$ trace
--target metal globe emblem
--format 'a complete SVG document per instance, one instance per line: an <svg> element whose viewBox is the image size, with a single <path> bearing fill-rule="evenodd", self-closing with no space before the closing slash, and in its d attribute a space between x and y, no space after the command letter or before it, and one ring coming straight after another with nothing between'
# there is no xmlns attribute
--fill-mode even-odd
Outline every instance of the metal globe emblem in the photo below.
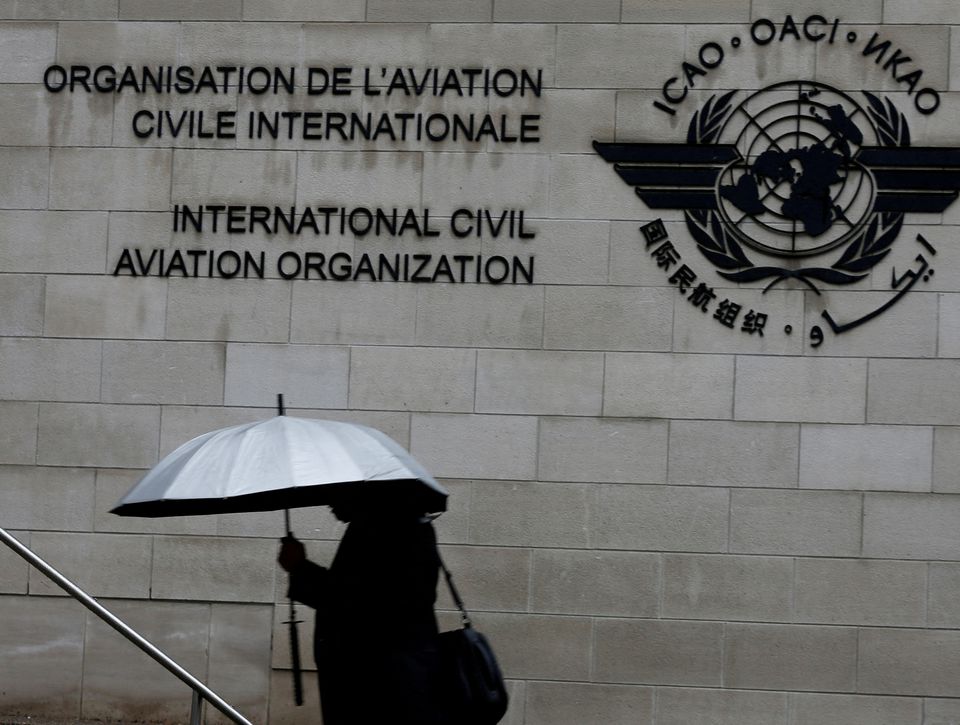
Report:
<svg viewBox="0 0 960 725"><path fill-rule="evenodd" d="M873 210L876 188L871 172L855 159L865 141L863 128L873 135L866 144L875 143L876 132L865 111L848 95L822 84L807 81L780 83L750 95L730 114L720 135L720 142L734 145L740 156L725 167L717 177L717 209L739 240L755 250L779 257L801 257L821 254L844 244L862 229Z"/></svg>
<svg viewBox="0 0 960 725"><path fill-rule="evenodd" d="M734 98L745 96L737 89L716 91L691 115L684 142L593 142L597 152L652 210L681 209L686 228L697 249L723 279L738 284L764 283L763 292L785 283L796 283L820 295L822 285L851 285L865 279L889 253L902 230L907 213L943 213L960 195L960 149L912 145L908 120L893 101L863 90L856 98L819 82L799 80L771 85L734 104ZM644 233L648 245L668 240L662 219ZM680 258L671 245L656 247L658 266L666 266Z"/></svg>

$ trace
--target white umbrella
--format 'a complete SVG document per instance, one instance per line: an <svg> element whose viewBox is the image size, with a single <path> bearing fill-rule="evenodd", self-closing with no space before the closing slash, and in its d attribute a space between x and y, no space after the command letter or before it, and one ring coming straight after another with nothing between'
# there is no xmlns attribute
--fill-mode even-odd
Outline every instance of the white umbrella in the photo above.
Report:
<svg viewBox="0 0 960 725"><path fill-rule="evenodd" d="M165 457L124 496L111 513L124 516L155 517L278 510L306 506L350 503L353 507L385 509L394 506L424 513L446 510L447 491L397 443L376 429L350 423L283 416L283 396L277 398L280 415L268 420L216 430L190 440ZM299 706L303 701L296 613L291 599L289 624L295 700ZM287 533L290 537L289 511L285 512Z"/></svg>
<svg viewBox="0 0 960 725"><path fill-rule="evenodd" d="M206 433L180 446L157 464L120 501L111 513L124 516L154 517L276 510L286 508L343 503L376 506L394 504L417 508L425 513L446 510L447 491L395 441L373 428L349 423L292 417L280 415L268 420L236 426Z"/></svg>

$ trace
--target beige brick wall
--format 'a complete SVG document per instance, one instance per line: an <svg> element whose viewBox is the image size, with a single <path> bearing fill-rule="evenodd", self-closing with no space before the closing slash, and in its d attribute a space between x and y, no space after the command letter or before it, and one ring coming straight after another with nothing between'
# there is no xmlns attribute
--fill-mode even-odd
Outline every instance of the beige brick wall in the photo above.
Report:
<svg viewBox="0 0 960 725"><path fill-rule="evenodd" d="M812 348L808 336L826 302L799 282L736 285L719 277L696 251L679 210L649 210L592 149L591 140L681 142L691 112L719 92L803 79L889 96L905 113L916 145L960 146L960 6L953 0L854 0L833 6L800 0L0 0L0 524L192 670L256 723L316 723L318 698L309 672L304 708L292 707L283 574L273 561L283 524L280 512L144 520L113 517L108 510L159 458L200 432L272 416L276 392L285 392L290 414L372 424L408 448L453 494L437 529L466 601L499 654L513 696L507 725L957 725L960 713L960 203L939 215L911 214L882 274L824 295L851 320L890 298L890 269L913 265L918 232L936 246L935 274L876 320ZM190 692L5 548L0 548L0 716L185 722ZM190 95L47 93L42 72L52 64L217 65L328 67L505 67L543 70L540 98L334 96L221 94ZM534 255L536 275L532 285L375 283L283 279L269 264L263 279L130 278L111 274L123 248L278 250ZM129 124L133 112L189 108L206 113L298 110L541 113L539 144L259 139L137 138ZM456 208L523 209L535 239L430 239L172 232L172 205L202 203L427 208L443 228ZM663 83L707 41L748 36L752 21L833 13L864 42L877 29L910 57L943 102L935 115L921 115L891 73L846 45L786 40L728 53L722 66L699 80L675 118L651 107ZM657 217L717 295L769 313L779 326L761 337L728 330L684 301L645 248L636 227ZM329 562L343 529L324 508L293 511L293 527L316 560ZM302 612L301 646L311 671L312 612ZM450 597L440 591L441 622L455 626Z"/></svg>

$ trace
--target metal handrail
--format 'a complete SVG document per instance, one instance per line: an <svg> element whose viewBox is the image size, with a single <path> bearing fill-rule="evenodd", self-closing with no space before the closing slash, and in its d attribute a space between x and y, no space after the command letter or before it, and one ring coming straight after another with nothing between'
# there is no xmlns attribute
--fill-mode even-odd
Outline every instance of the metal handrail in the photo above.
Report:
<svg viewBox="0 0 960 725"><path fill-rule="evenodd" d="M191 725L200 725L203 701L207 701L233 722L239 725L253 725L208 687L121 620L6 531L0 527L0 539L29 563L41 571L74 598L187 685L193 690L191 709Z"/></svg>

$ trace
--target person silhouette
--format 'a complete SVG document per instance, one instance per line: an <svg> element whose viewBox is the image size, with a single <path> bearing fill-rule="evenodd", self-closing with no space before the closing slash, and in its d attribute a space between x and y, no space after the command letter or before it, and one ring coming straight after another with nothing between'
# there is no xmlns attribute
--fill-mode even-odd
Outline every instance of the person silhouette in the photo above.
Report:
<svg viewBox="0 0 960 725"><path fill-rule="evenodd" d="M334 515L348 524L329 569L308 560L302 543L291 536L283 537L278 562L290 575L289 598L316 609L314 647L324 725L444 725L438 628L434 610L440 563L431 519L411 511L334 506Z"/></svg>

